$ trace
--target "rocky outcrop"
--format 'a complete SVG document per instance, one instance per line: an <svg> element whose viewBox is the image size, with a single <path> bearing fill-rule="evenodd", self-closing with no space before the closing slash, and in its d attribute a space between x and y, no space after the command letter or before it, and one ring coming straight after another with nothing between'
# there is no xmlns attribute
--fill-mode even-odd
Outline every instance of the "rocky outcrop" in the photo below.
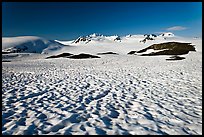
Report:
<svg viewBox="0 0 204 137"><path fill-rule="evenodd" d="M97 55L102 55L111 54L120 55L118 53L110 52L106 52L102 53L97 53Z"/></svg>
<svg viewBox="0 0 204 137"><path fill-rule="evenodd" d="M191 45L191 43L187 43L173 42L168 42L166 43L154 44L148 47L137 52L137 53L141 53L145 52L149 49L153 49L156 51L151 53L146 54L142 54L142 56L146 56L159 55L179 55L188 54L190 50L191 51L196 51L194 45ZM155 52L157 51L155 50L163 50L161 51Z"/></svg>
<svg viewBox="0 0 204 137"><path fill-rule="evenodd" d="M129 51L131 52L127 53L129 55L135 54L137 51Z"/></svg>
<svg viewBox="0 0 204 137"><path fill-rule="evenodd" d="M80 37L73 42L74 43L78 43L82 41L83 42L87 43L91 41L91 40L85 37Z"/></svg>
<svg viewBox="0 0 204 137"><path fill-rule="evenodd" d="M151 34L146 34L144 35L145 37L143 40L139 41L144 43L149 40L156 40L153 38L158 37L154 34L149 35Z"/></svg>
<svg viewBox="0 0 204 137"><path fill-rule="evenodd" d="M176 55L177 56L173 56L168 59L166 59L167 61L176 60L181 60L185 59L185 57L181 57Z"/></svg>
<svg viewBox="0 0 204 137"><path fill-rule="evenodd" d="M62 53L62 54L50 56L45 59L53 58L66 57L73 55L74 54L68 53Z"/></svg>
<svg viewBox="0 0 204 137"><path fill-rule="evenodd" d="M77 59L81 59L94 58L101 58L98 56L88 54L80 53L82 54L74 55L68 57L66 58Z"/></svg>

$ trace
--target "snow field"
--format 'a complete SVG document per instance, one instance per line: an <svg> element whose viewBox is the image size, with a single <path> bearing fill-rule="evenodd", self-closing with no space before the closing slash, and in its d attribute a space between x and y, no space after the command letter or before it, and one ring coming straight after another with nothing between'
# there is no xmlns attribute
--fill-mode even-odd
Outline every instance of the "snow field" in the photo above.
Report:
<svg viewBox="0 0 204 137"><path fill-rule="evenodd" d="M169 134L173 135L182 134L202 134L202 53L198 52L192 52L187 55L185 60L179 61L166 61L164 56L146 57L122 55L111 55L103 56L99 59L83 59L79 60L62 58L54 59L42 59L28 60L24 60L12 62L2 62L2 134L47 134L52 135L61 134L65 135L70 134L89 134L115 134L145 134L143 135L152 134Z"/></svg>

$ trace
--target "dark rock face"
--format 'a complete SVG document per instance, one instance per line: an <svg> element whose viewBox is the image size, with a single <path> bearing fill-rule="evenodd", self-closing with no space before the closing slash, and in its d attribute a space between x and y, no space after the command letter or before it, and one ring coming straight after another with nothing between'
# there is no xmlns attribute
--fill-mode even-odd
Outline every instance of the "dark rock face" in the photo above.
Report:
<svg viewBox="0 0 204 137"><path fill-rule="evenodd" d="M176 55L177 56L173 56L168 59L165 59L169 61L170 60L181 60L185 59L185 57L181 57Z"/></svg>
<svg viewBox="0 0 204 137"><path fill-rule="evenodd" d="M131 51L128 53L127 54L131 55L136 53L138 51Z"/></svg>
<svg viewBox="0 0 204 137"><path fill-rule="evenodd" d="M188 54L190 50L191 51L196 51L194 45L191 45L191 43L187 43L171 42L166 42L168 43L154 44L148 47L137 52L137 53L141 53L145 52L149 49L159 50L163 50L164 51L160 51L152 53L146 54L142 54L142 56L146 56L159 55L179 55Z"/></svg>
<svg viewBox="0 0 204 137"><path fill-rule="evenodd" d="M145 43L147 40L155 40L153 38L147 37L146 38L140 41L141 42Z"/></svg>
<svg viewBox="0 0 204 137"><path fill-rule="evenodd" d="M46 59L53 58L66 57L73 55L74 54L68 53L63 53L61 54L47 57Z"/></svg>
<svg viewBox="0 0 204 137"><path fill-rule="evenodd" d="M155 40L151 37L158 37L154 34L150 34L152 35L148 34L143 35L146 37L144 39L139 42L142 42L144 43L148 40Z"/></svg>
<svg viewBox="0 0 204 137"><path fill-rule="evenodd" d="M121 41L121 39L118 35L114 40L115 41Z"/></svg>
<svg viewBox="0 0 204 137"><path fill-rule="evenodd" d="M168 34L168 36L171 36L173 34ZM165 34L162 34L162 36L165 36Z"/></svg>
<svg viewBox="0 0 204 137"><path fill-rule="evenodd" d="M168 43L155 44L149 47L156 50L164 49L168 49L171 50L169 49L174 50L182 50L195 51L195 47L193 45L189 45L192 43L187 43L173 42L166 42Z"/></svg>
<svg viewBox="0 0 204 137"><path fill-rule="evenodd" d="M156 37L158 36L156 34L146 34L143 36L147 37L151 37L149 36Z"/></svg>
<svg viewBox="0 0 204 137"><path fill-rule="evenodd" d="M157 37L157 35L156 34L152 34L153 37Z"/></svg>
<svg viewBox="0 0 204 137"><path fill-rule="evenodd" d="M83 54L73 55L66 58L77 59L81 59L94 58L101 58L99 56L89 55L91 54L87 54L81 53Z"/></svg>
<svg viewBox="0 0 204 137"><path fill-rule="evenodd" d="M85 37L80 37L73 42L75 43L80 43L78 42L82 41L87 43L91 41L91 40Z"/></svg>
<svg viewBox="0 0 204 137"><path fill-rule="evenodd" d="M62 57L76 59L80 59L93 58L100 58L100 57L88 54L84 54L84 53L77 55L76 55L69 53L62 53L62 54L51 56L46 58L46 59L53 58L57 58Z"/></svg>
<svg viewBox="0 0 204 137"><path fill-rule="evenodd" d="M107 52L103 53L97 53L97 55L102 55L111 54L120 55L118 53L110 52Z"/></svg>

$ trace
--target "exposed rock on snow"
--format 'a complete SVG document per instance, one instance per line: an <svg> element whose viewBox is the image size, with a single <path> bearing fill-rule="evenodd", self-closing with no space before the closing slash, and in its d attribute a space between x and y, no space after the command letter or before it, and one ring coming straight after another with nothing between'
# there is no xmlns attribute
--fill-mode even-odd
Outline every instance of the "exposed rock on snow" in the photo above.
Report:
<svg viewBox="0 0 204 137"><path fill-rule="evenodd" d="M100 58L100 57L88 54L84 54L84 53L76 55L69 53L62 53L62 54L50 56L45 59L54 58L58 58L62 57L76 59L80 59L93 58Z"/></svg>
<svg viewBox="0 0 204 137"><path fill-rule="evenodd" d="M68 53L62 53L62 54L50 56L45 59L53 58L66 57L73 55L74 54Z"/></svg>
<svg viewBox="0 0 204 137"><path fill-rule="evenodd" d="M91 41L91 40L86 37L80 37L73 42L74 43L85 42L85 44L86 44Z"/></svg>
<svg viewBox="0 0 204 137"><path fill-rule="evenodd" d="M133 35L130 34L125 36L127 38L129 38Z"/></svg>
<svg viewBox="0 0 204 137"><path fill-rule="evenodd" d="M106 52L102 53L97 53L97 55L102 55L111 54L120 55L118 53L110 52Z"/></svg>
<svg viewBox="0 0 204 137"><path fill-rule="evenodd" d="M167 33L163 33L158 36L167 37L174 37L175 35L174 34L170 32L165 32Z"/></svg>
<svg viewBox="0 0 204 137"><path fill-rule="evenodd" d="M88 54L80 53L82 54L74 55L67 57L68 58L77 59L81 59L94 58L101 58L98 56Z"/></svg>
<svg viewBox="0 0 204 137"><path fill-rule="evenodd" d="M131 55L136 53L138 51L131 51L128 53L127 54Z"/></svg>
<svg viewBox="0 0 204 137"><path fill-rule="evenodd" d="M99 41L104 39L105 37L103 35L95 33L92 34L87 36L81 36L72 42L72 43L79 44L77 43L82 43L86 44L92 41Z"/></svg>
<svg viewBox="0 0 204 137"><path fill-rule="evenodd" d="M143 42L144 43L149 40L156 40L153 38L158 37L154 34L145 34L144 36L145 38L139 42Z"/></svg>
<svg viewBox="0 0 204 137"><path fill-rule="evenodd" d="M181 57L176 55L174 56L173 56L168 59L165 60L180 60L185 59L185 57Z"/></svg>
<svg viewBox="0 0 204 137"><path fill-rule="evenodd" d="M120 36L115 36L117 37L113 40L116 41L120 41L121 43L121 39Z"/></svg>
<svg viewBox="0 0 204 137"><path fill-rule="evenodd" d="M195 51L195 49L194 45L191 45L191 43L187 43L173 42L168 42L166 43L154 44L148 47L137 52L137 53L141 53L145 52L150 49L152 49L156 51L154 52L153 52L146 54L142 54L143 56L150 55L177 55L188 54L189 51ZM157 51L158 50L162 50L162 51L155 52Z"/></svg>

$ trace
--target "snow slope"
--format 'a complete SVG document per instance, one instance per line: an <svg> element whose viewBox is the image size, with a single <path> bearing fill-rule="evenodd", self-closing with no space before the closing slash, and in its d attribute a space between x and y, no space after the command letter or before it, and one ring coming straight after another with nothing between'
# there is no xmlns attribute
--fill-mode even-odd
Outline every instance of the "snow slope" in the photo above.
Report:
<svg viewBox="0 0 204 137"><path fill-rule="evenodd" d="M2 40L2 51L5 52L18 52L23 53L21 52L32 53L47 53L52 51L55 50L59 49L63 47L63 45L57 42L49 40L44 39L44 38L33 36L23 36L19 37L3 37Z"/></svg>
<svg viewBox="0 0 204 137"><path fill-rule="evenodd" d="M40 54L31 54L31 56L24 55L20 57L11 59L11 62L2 62L2 134L17 135L96 135L167 135L202 135L202 39L196 39L176 37L169 37L169 39L163 39L159 36L157 40L151 40L138 45L141 36L137 35L124 38L119 42L115 41L101 42L93 41L86 44L84 43L79 44L74 43L68 48L64 47L60 50L56 50L55 53L59 52L80 53L90 53L95 54L102 51L106 52L110 51L120 53L119 55L100 55L100 59L70 59L66 58L48 59L44 58L48 55ZM131 50L140 50L152 43L160 43L158 42L169 41L193 42L196 46L196 52L189 52L189 54L185 55L186 59L177 61L166 61L166 56L148 56L126 55Z"/></svg>

